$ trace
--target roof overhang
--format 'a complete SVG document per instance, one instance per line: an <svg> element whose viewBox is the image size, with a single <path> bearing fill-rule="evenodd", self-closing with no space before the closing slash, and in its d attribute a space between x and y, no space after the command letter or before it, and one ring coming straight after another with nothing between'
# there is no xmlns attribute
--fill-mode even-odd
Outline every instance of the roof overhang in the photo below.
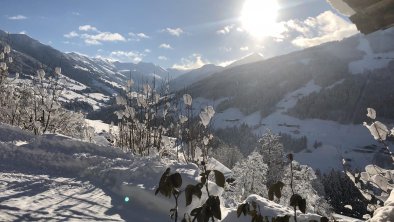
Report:
<svg viewBox="0 0 394 222"><path fill-rule="evenodd" d="M379 30L383 30L394 26L394 0L328 0L334 8L335 8L341 13L349 17L351 21L355 24L360 32L364 34L368 34Z"/></svg>

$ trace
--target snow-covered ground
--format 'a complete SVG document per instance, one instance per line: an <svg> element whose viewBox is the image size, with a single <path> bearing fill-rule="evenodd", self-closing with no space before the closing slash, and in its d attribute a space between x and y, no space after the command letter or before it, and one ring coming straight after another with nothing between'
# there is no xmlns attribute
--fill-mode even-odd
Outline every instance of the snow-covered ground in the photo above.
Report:
<svg viewBox="0 0 394 222"><path fill-rule="evenodd" d="M332 121L316 119L300 119L287 115L286 111L296 105L298 99L308 95L314 92L318 92L322 88L311 81L304 86L286 95L276 106L276 111L265 118L261 118L260 113L256 112L246 116L238 108L230 108L220 113L216 113L213 119L213 126L216 128L226 128L245 123L254 128L257 135L262 135L268 128L277 133L281 132L289 134L294 137L307 136L308 142L308 151L303 151L294 155L295 159L301 163L309 165L316 169L327 171L333 169L342 169L342 158L348 158L352 159L351 165L360 169L371 162L373 155L370 153L356 152L363 149L367 145L376 144L367 128L362 125L346 124L342 124ZM206 99L198 98L193 101L194 107L199 107L205 105L218 105L223 99L212 101ZM316 141L322 143L322 146L316 149L312 146Z"/></svg>
<svg viewBox="0 0 394 222"><path fill-rule="evenodd" d="M111 125L106 123L104 123L100 120L93 120L85 119L85 121L87 124L95 129L95 133L108 132L111 127ZM113 129L115 133L118 132L118 126L113 126Z"/></svg>
<svg viewBox="0 0 394 222"><path fill-rule="evenodd" d="M83 101L89 104L93 107L93 110L97 110L104 105L101 101L103 100L101 99L92 98L90 95L81 94L75 91L64 89L59 100L63 102L67 102L72 100ZM100 96L104 98L104 96L105 95L101 94L103 96Z"/></svg>
<svg viewBox="0 0 394 222"><path fill-rule="evenodd" d="M117 221L121 220L142 222L146 221L153 222L171 221L169 211L174 205L174 199L155 194L160 178L166 168L170 167L171 171L180 173L183 181L181 189L185 188L188 184L198 184L200 177L200 169L194 164L180 163L167 159L161 159L156 155L148 157L133 156L117 148L102 146L77 140L57 134L46 134L42 136L36 136L11 126L0 124L0 217L1 221L61 220L84 221ZM260 204L262 209L274 215L282 215L291 212L290 208L277 204L257 196L253 196ZM204 202L207 194L203 188L201 200L193 196L193 203L186 208L184 195L179 198L179 215L183 215ZM223 221L236 221L235 208L222 208ZM208 167L229 174L229 170L215 160L208 160ZM209 181L209 190L211 195L221 195L224 189ZM299 221L308 221L319 216L299 214ZM244 218L239 221L250 221L250 218Z"/></svg>
<svg viewBox="0 0 394 222"><path fill-rule="evenodd" d="M44 175L16 173L10 173L0 172L0 221L101 221L123 221L117 213L111 212L112 207L111 198L101 189L96 187L89 182L71 178L59 177Z"/></svg>
<svg viewBox="0 0 394 222"><path fill-rule="evenodd" d="M148 201L155 203L154 191L162 174L168 164L162 162L156 157L134 157L116 148L103 146L84 142L60 135L48 134L41 136L36 136L11 126L0 124L0 186L1 190L0 201L0 208L8 210L6 212L0 211L0 221L12 221L19 218L23 221L38 219L52 218L56 221L62 220L93 221L114 221L122 219L128 221L163 221L162 218L166 217L170 200L163 198L167 203L163 205L163 209L150 209ZM126 196L130 198L130 203L123 202Z"/></svg>
<svg viewBox="0 0 394 222"><path fill-rule="evenodd" d="M349 65L349 69L350 73L355 74L361 74L367 71L384 68L388 66L388 65L394 58L394 51L381 53L375 53L371 48L370 44L367 39L363 38L365 37L360 36L359 39L359 44L357 48L359 50L365 53L362 59L355 61L351 62Z"/></svg>
<svg viewBox="0 0 394 222"><path fill-rule="evenodd" d="M103 95L105 94L97 93L88 93L87 95L91 98L95 99L97 101L105 101L105 102L109 100L111 98L108 96Z"/></svg>
<svg viewBox="0 0 394 222"><path fill-rule="evenodd" d="M60 75L59 80L59 84L63 89L58 101L64 102L68 102L72 100L83 101L89 104L93 107L93 110L97 110L102 107L106 106L106 104L110 99L110 97L105 95L101 93L86 93L82 91L88 88L88 87L78 82L63 75ZM32 84L32 79L8 79L15 85L27 84L28 85Z"/></svg>

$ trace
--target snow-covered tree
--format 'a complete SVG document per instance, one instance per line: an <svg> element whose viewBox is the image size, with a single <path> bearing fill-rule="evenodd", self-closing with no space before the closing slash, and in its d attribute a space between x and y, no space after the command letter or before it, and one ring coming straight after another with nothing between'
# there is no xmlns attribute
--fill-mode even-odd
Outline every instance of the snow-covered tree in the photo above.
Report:
<svg viewBox="0 0 394 222"><path fill-rule="evenodd" d="M224 145L220 145L219 147L212 151L212 156L220 162L231 169L232 168L233 168L235 164L243 158L243 156L241 152L240 152L238 148L231 146Z"/></svg>
<svg viewBox="0 0 394 222"><path fill-rule="evenodd" d="M331 207L325 199L325 194L324 187L312 168L306 165L302 165L297 162L293 160L292 164L292 172L289 164L285 165L284 174L282 181L285 185L282 190L282 196L280 200L280 204L285 205L287 204L291 197L293 195L293 191L306 199L306 212L313 212L325 216L329 216L331 212ZM291 183L291 176L293 176L293 180L292 182L293 188L292 192Z"/></svg>
<svg viewBox="0 0 394 222"><path fill-rule="evenodd" d="M233 173L232 177L234 180L234 182L230 184L227 191L225 192L224 197L229 205L233 205L233 206L242 201L247 197L252 194L256 194L264 197L268 197L267 185L267 180L268 167L263 161L263 157L257 152L252 152L248 157L236 163L233 169L232 168Z"/></svg>
<svg viewBox="0 0 394 222"><path fill-rule="evenodd" d="M269 187L273 184L282 179L284 171L284 148L280 141L280 137L272 132L271 130L267 130L267 132L263 135L259 141L262 147L258 150L262 157L268 168L267 176L266 181L267 179L267 186Z"/></svg>

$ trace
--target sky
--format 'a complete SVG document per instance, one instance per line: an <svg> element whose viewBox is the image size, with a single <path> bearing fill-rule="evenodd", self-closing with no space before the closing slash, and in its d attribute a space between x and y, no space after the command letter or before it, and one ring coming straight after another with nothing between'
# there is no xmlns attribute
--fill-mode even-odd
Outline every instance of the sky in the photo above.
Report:
<svg viewBox="0 0 394 222"><path fill-rule="evenodd" d="M25 34L63 52L75 52L92 57L98 57L126 62L152 62L165 68L192 69L210 63L224 66L253 53L258 53L267 58L318 45L325 42L339 40L358 33L357 29L346 17L341 15L324 0L110 0L2 0L0 23L0 29L8 32Z"/></svg>

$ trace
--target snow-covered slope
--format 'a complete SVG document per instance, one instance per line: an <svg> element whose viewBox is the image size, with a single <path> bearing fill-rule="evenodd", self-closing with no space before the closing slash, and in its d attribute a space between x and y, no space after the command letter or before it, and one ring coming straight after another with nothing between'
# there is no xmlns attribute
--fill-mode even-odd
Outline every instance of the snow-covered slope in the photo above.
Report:
<svg viewBox="0 0 394 222"><path fill-rule="evenodd" d="M302 163L327 171L333 168L338 169L342 168L341 158L348 158L351 162L352 167L361 169L373 159L378 161L376 143L362 123L366 118L365 114L367 107L377 108L380 118L385 118L389 124L394 119L393 110L390 105L393 92L391 85L394 84L392 73L394 69L394 27L385 31L380 31L367 36L357 35L338 42L332 42L285 55L249 64L226 69L192 85L190 89L191 93L195 98L193 106L197 111L206 105L214 105L217 112L214 118L214 128L222 128L238 126L246 122L259 136L267 129L288 134L295 138L306 136L308 141L308 149L296 154L295 158ZM315 149L314 144L323 144Z"/></svg>
<svg viewBox="0 0 394 222"><path fill-rule="evenodd" d="M374 72L376 77L384 78L380 76L392 72L394 61L394 41L392 41L394 34L394 28L388 30L375 33L369 36L356 35L338 42L332 42L284 55L244 65L227 68L193 84L190 88L191 94L195 97L202 97L212 99L229 98L221 104L220 108L239 108L244 113L248 114L259 111L265 116L275 111L274 106L287 94L299 89L312 80L321 87L325 88L331 86L332 91L336 90L340 93L345 93L341 86L352 85L354 94L365 89L371 94L371 89L363 84L369 73ZM348 114L341 118L334 114L351 108L342 104L337 106L330 104L329 109L322 110L321 114L332 120L346 122L354 122L354 118ZM357 95L350 95L349 101L338 100L350 106L357 100ZM372 79L371 86L380 84L380 79ZM364 97L359 99L369 99L364 103L373 103L372 98ZM301 117L303 112L296 108L296 114ZM387 77L386 83L392 82L391 78ZM361 114L357 113L357 122ZM313 116L306 112L307 117ZM344 95L341 99L348 99Z"/></svg>
<svg viewBox="0 0 394 222"><path fill-rule="evenodd" d="M1 192L0 196L2 210L0 217L3 221L16 220L73 220L78 221L101 220L117 221L121 220L159 222L170 220L168 214L174 203L174 199L154 194L160 178L166 168L170 167L171 171L180 173L183 181L181 189L185 188L187 184L197 184L200 177L200 169L194 164L180 163L167 159L160 159L156 156L144 157L133 156L116 148L97 145L76 140L61 135L51 134L40 136L35 136L14 127L0 124L0 164L1 168L0 185ZM262 210L271 216L288 214L292 212L290 208L280 205L257 196L252 196L261 206ZM204 188L201 199L193 197L193 203L186 208L184 195L179 198L179 216L202 204L207 196ZM234 208L226 208L222 207L222 221L235 221L236 217ZM223 189L209 181L209 190L211 195L221 196ZM208 168L223 171L229 171L215 160L208 160ZM307 221L320 216L312 214L299 214L299 221ZM240 221L250 221L246 217Z"/></svg>
<svg viewBox="0 0 394 222"><path fill-rule="evenodd" d="M253 128L255 133L260 135L268 129L272 130L276 133L285 133L297 138L307 135L308 143L308 149L295 154L295 159L300 162L311 166L316 169L327 171L334 169L342 169L342 159L346 158L351 160L351 166L355 168L361 168L370 163L375 156L364 147L376 143L366 127L361 124L343 124L332 121L316 119L299 119L288 115L287 111L295 105L298 99L308 95L314 92L318 92L322 88L311 81L304 86L288 94L281 100L277 103L275 112L265 117L261 117L260 113L256 112L249 115L244 115L238 108L229 108L222 112L216 113L213 119L213 126L216 128L222 128L238 126L244 123ZM198 98L194 100L194 107L202 107L206 105L218 105L223 99L214 101ZM314 149L314 142L321 142L322 146Z"/></svg>
<svg viewBox="0 0 394 222"><path fill-rule="evenodd" d="M244 201L250 203L255 202L258 206L259 212L262 216L270 218L274 217L290 215L294 215L294 210L289 207L286 207L276 203L268 200L257 195L251 195ZM248 215L244 216L242 213L238 219L237 214L237 209L229 209L228 213L222 221L225 222L247 222L251 221L251 217ZM303 214L299 211L297 211L297 221L303 222L316 221L320 221L321 216L314 214L306 213L308 214ZM290 216L289 221L294 222L294 217Z"/></svg>
<svg viewBox="0 0 394 222"><path fill-rule="evenodd" d="M86 71L93 73L98 74L101 80L115 88L122 88L127 80L131 77L135 83L153 82L153 79L155 79L157 88L162 82L170 79L174 79L181 75L178 71L173 69L167 70L159 66L152 63L140 62L136 64L132 63L127 63L115 61L111 61L103 58L91 58L87 56L75 53L68 53L67 55L79 64L74 67Z"/></svg>
<svg viewBox="0 0 394 222"><path fill-rule="evenodd" d="M234 67L251 63L257 62L263 60L264 57L261 54L257 53L253 53L232 63L225 67L225 69L231 68Z"/></svg>
<svg viewBox="0 0 394 222"><path fill-rule="evenodd" d="M359 44L357 48L359 50L363 52L364 54L363 58L359 60L353 61L349 64L349 71L353 74L361 74L365 72L373 70L386 68L391 61L394 60L394 51L382 52L377 52L372 49L369 41L365 38L360 36L359 39ZM385 44L384 42L380 44Z"/></svg>
<svg viewBox="0 0 394 222"><path fill-rule="evenodd" d="M83 102L89 104L93 110L97 110L103 107L107 106L110 99L110 97L101 93L95 92L97 93L90 93L86 91L89 87L70 78L60 74L58 83L62 88L59 99L59 101L63 103L67 108L71 109L73 107L67 107L67 104L71 104L77 102ZM27 75L27 79L15 79L10 78L10 83L17 87L25 87L27 86L32 87L33 83L31 79Z"/></svg>
<svg viewBox="0 0 394 222"><path fill-rule="evenodd" d="M208 64L199 68L186 73L181 75L175 79L170 84L171 89L174 90L180 90L184 88L189 86L194 83L208 77L213 74L222 70L223 70L223 67L214 65L212 64Z"/></svg>
<svg viewBox="0 0 394 222"><path fill-rule="evenodd" d="M94 58L81 54L73 52L69 53L64 53L40 42L24 34L8 34L0 29L0 44L1 46L8 42L12 42L11 47L13 51L12 54L14 61L10 68L10 73L17 73L33 76L35 75L37 68L43 65L47 73L52 69L54 65L60 65L64 74L71 79L88 87L94 92L98 92L110 95L116 93L125 85L125 81L130 77L130 71L132 77L136 83L141 83L152 80L154 76L156 79L156 83L159 87L161 81L166 78L174 78L180 75L179 71L174 69L168 70L154 64L145 62L141 62L137 64L129 63L122 63L99 57Z"/></svg>
<svg viewBox="0 0 394 222"><path fill-rule="evenodd" d="M1 206L0 221L123 221L117 213L110 211L113 206L110 196L106 195L102 189L96 187L89 182L78 180L74 178L56 177L46 175L17 173L10 173L0 172L0 192Z"/></svg>

